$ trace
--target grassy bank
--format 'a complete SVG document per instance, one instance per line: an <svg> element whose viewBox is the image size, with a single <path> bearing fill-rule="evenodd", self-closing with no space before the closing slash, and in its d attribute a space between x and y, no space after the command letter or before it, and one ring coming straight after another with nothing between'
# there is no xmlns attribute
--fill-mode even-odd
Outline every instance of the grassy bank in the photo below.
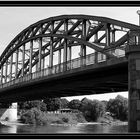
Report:
<svg viewBox="0 0 140 140"><path fill-rule="evenodd" d="M103 115L103 116L98 118L97 121L98 122L102 124L116 125L120 125L127 124L127 121L121 121L117 119L115 119L112 117L108 115Z"/></svg>
<svg viewBox="0 0 140 140"><path fill-rule="evenodd" d="M84 118L82 113L68 113L58 114L52 113L54 114L48 114L47 112L43 112L37 109L37 108L33 108L29 110L24 112L25 113L21 114L20 119L21 122L27 124L39 125L54 124L73 124L82 123L86 122L85 118Z"/></svg>

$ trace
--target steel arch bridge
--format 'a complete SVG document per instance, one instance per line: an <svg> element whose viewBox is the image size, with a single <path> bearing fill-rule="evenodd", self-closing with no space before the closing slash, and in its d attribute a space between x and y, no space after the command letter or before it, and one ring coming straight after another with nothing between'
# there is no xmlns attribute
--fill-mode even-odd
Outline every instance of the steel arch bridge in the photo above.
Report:
<svg viewBox="0 0 140 140"><path fill-rule="evenodd" d="M108 65L113 65L118 60L122 65L127 63L127 60L125 58L125 50L129 42L134 44L138 42L138 37L135 33L130 39L130 34L131 32L140 30L139 26L116 20L104 17L100 17L87 15L62 15L59 16L48 18L37 22L31 25L19 33L9 44L4 51L0 57L0 71L1 75L0 80L0 92L5 93L17 85L17 89L19 84L22 85L23 83L35 81L44 77L50 77L51 75L55 75L66 72L72 73L74 69L87 67L91 65L104 64L108 66L107 61L112 63ZM111 87L112 90L107 90L103 89L99 93L102 91L109 92L116 90ZM127 90L127 80L125 86L122 90ZM98 89L94 88L92 93L97 91ZM2 94L0 98L6 95ZM10 91L7 94L9 95Z"/></svg>

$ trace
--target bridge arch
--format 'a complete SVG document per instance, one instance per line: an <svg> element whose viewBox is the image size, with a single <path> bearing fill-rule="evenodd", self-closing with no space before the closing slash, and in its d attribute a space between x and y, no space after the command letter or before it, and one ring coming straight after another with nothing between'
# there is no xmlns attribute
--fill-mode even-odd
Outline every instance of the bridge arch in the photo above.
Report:
<svg viewBox="0 0 140 140"><path fill-rule="evenodd" d="M54 66L53 61L53 56L56 51L57 53L57 64L66 63L71 60L72 51L72 47L80 47L79 57L85 58L87 54L87 48L91 48L94 53L100 53L104 58L113 57L117 57L114 54L116 48L122 46L122 50L125 50L125 45L128 40L128 32L132 30L136 30L140 29L140 27L135 25L116 20L104 17L100 17L87 15L63 15L59 16L53 17L41 20L31 25L19 33L9 44L4 51L0 57L0 61L1 83L5 83L14 79L20 78L25 75L34 71L39 71L45 68L47 64L51 68ZM122 32L123 35L119 37L117 36L117 32ZM36 68L33 67L36 66Z"/></svg>

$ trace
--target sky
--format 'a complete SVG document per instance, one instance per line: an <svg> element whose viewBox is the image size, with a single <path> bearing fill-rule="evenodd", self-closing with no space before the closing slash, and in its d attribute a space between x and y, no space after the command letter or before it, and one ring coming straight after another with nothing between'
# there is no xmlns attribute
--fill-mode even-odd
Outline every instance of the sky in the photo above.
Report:
<svg viewBox="0 0 140 140"><path fill-rule="evenodd" d="M63 15L78 14L82 14L89 15L106 17L134 24L138 25L139 23L139 17L137 13L135 12L140 9L140 7L104 7L96 7L92 6L94 7L0 7L0 56L6 47L15 36L30 25L40 20L48 18L54 16ZM114 98L119 94L127 98L128 96L128 92L124 92L120 93L115 93L95 95L86 96L88 98L93 99L104 100L109 100L110 98ZM80 100L85 97L85 96L80 96L76 97L70 97L66 99L71 100L75 98Z"/></svg>

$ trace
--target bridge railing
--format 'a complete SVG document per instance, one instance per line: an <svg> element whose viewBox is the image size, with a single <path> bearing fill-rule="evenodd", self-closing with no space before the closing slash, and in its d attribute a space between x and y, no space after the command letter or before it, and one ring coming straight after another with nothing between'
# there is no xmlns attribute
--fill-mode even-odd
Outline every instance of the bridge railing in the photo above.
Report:
<svg viewBox="0 0 140 140"><path fill-rule="evenodd" d="M33 73L24 75L23 77L19 77L18 79L15 79L11 81L1 84L0 83L0 88L3 88L18 84L24 82L28 82L32 80L37 79L48 76L56 74L61 73L72 70L73 69L79 68L81 67L85 67L89 65L100 63L106 61L107 59L106 55L99 52L95 52L95 53L90 54L84 57L80 57L57 65L55 65L51 68L46 68L40 71L37 71ZM125 46L118 46L118 48L117 48L106 50L106 53L109 53L115 56L116 56L116 58L120 57L124 57L125 55Z"/></svg>

